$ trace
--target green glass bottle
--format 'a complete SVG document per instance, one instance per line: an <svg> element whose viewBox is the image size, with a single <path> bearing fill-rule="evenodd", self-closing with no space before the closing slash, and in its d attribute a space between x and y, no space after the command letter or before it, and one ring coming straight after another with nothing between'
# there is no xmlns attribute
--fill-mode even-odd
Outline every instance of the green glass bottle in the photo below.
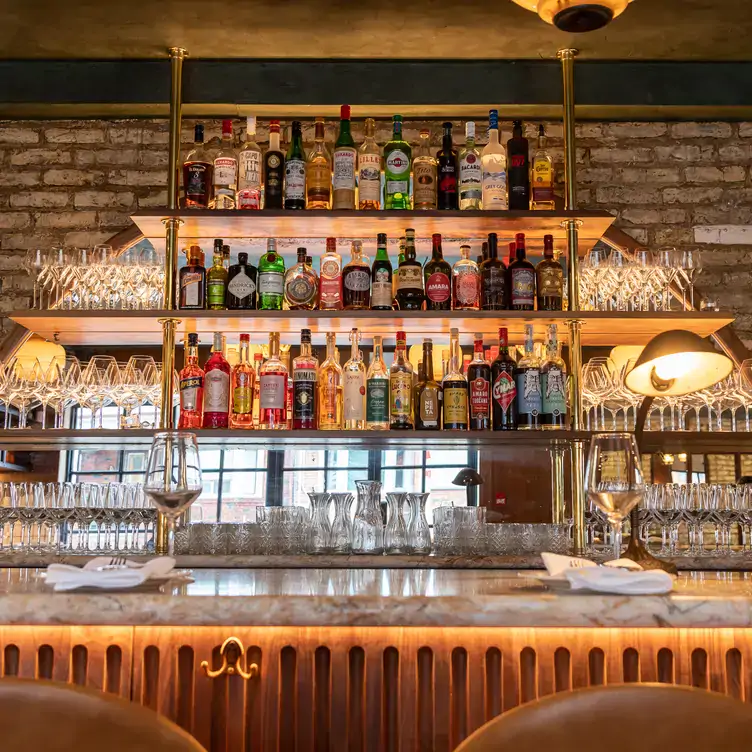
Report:
<svg viewBox="0 0 752 752"><path fill-rule="evenodd" d="M403 139L402 132L402 115L393 115L393 134L391 139L384 148L385 182L385 209L411 209L411 204L409 194L410 175L412 159L412 150L408 142Z"/></svg>
<svg viewBox="0 0 752 752"><path fill-rule="evenodd" d="M267 242L267 251L260 259L258 269L258 310L282 310L284 297L284 282L285 270L284 259L277 252L276 240L270 237Z"/></svg>
<svg viewBox="0 0 752 752"><path fill-rule="evenodd" d="M215 239L214 243L213 264L207 273L207 308L213 310L222 310L226 308L225 302L228 278L228 272L223 263L223 243L222 239Z"/></svg>
<svg viewBox="0 0 752 752"><path fill-rule="evenodd" d="M300 121L292 121L292 137L285 163L285 176L284 209L301 210L306 209L306 193L305 176L306 156L303 148L302 129Z"/></svg>

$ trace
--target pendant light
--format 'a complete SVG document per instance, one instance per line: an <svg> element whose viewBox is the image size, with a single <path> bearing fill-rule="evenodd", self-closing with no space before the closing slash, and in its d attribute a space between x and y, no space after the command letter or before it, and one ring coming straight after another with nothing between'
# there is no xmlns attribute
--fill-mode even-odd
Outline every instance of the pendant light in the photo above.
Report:
<svg viewBox="0 0 752 752"><path fill-rule="evenodd" d="M604 27L625 10L632 0L601 0L586 2L579 0L512 0L517 4L537 14L545 21L563 31L573 33L579 33L597 30Z"/></svg>

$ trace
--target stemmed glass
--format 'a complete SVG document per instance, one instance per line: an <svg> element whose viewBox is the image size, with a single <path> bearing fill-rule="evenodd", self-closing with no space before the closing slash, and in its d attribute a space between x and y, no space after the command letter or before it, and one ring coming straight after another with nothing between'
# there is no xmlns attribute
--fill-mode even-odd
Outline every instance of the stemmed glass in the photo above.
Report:
<svg viewBox="0 0 752 752"><path fill-rule="evenodd" d="M613 377L614 365L610 358L594 357L583 367L582 378L582 385L583 395L594 409L595 427L598 428L598 408L600 407L602 423L601 427L605 429L605 414L604 401L607 396L611 395L614 389ZM589 419L589 409L587 419L588 431L591 427Z"/></svg>
<svg viewBox="0 0 752 752"><path fill-rule="evenodd" d="M698 249L687 249L682 251L680 264L681 266L680 272L689 287L690 296L689 299L689 305L691 310L695 310L694 297L694 283L696 277L702 269L701 255ZM683 285L683 309L687 309L686 292L686 286Z"/></svg>
<svg viewBox="0 0 752 752"><path fill-rule="evenodd" d="M81 377L82 391L81 397L84 405L92 411L91 428L102 428L104 406L110 399L110 394L113 387L118 388L120 376L116 359L112 356L94 356L90 360ZM97 412L99 416L98 423L96 419Z"/></svg>
<svg viewBox="0 0 752 752"><path fill-rule="evenodd" d="M198 448L195 434L177 431L167 431L155 434L150 452L145 476L144 491L155 506L166 517L168 526L168 556L174 556L174 531L176 519L198 498L203 490Z"/></svg>
<svg viewBox="0 0 752 752"><path fill-rule="evenodd" d="M643 497L645 488L639 453L634 435L627 433L595 434L591 441L586 473L586 486L589 500L606 515L613 529L614 556L617 560L621 555L622 533L622 523L633 507L637 505Z"/></svg>
<svg viewBox="0 0 752 752"><path fill-rule="evenodd" d="M661 270L662 278L662 290L658 290L661 296L661 310L670 310L672 295L671 286L679 271L679 266L681 262L681 257L675 248L671 247L658 249L658 264Z"/></svg>
<svg viewBox="0 0 752 752"><path fill-rule="evenodd" d="M33 279L33 295L32 308L42 308L42 294L43 280L45 265L45 253L40 249L30 249L25 253L24 264L24 268Z"/></svg>
<svg viewBox="0 0 752 752"><path fill-rule="evenodd" d="M640 247L635 250L633 257L633 262L635 269L635 274L642 278L642 283L636 294L633 304L633 310L641 310L646 311L650 310L650 292L655 272L654 256L651 250L645 247Z"/></svg>

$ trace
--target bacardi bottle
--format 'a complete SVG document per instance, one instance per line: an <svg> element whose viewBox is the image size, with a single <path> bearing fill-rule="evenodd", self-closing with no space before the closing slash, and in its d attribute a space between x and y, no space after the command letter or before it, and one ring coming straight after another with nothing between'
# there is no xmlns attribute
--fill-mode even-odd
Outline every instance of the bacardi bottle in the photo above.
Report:
<svg viewBox="0 0 752 752"><path fill-rule="evenodd" d="M518 430L533 430L541 428L542 399L540 362L534 353L533 325L525 325L525 352L515 369L515 378L517 390L517 407L518 411L517 422Z"/></svg>
<svg viewBox="0 0 752 752"><path fill-rule="evenodd" d="M271 332L269 336L269 358L260 366L260 429L280 430L287 428L287 410L288 372L280 357L280 336L278 332Z"/></svg>
<svg viewBox="0 0 752 752"><path fill-rule="evenodd" d="M443 402L443 430L468 430L468 382L462 370L462 356L459 344L459 330L453 327L450 331L450 363L448 372L442 382Z"/></svg>
<svg viewBox="0 0 752 752"><path fill-rule="evenodd" d="M491 394L492 390L491 377L491 367L484 357L483 342L483 335L476 332L474 342L474 356L468 367L467 374L470 395L469 404L470 419L469 424L470 430L489 430L491 426Z"/></svg>
<svg viewBox="0 0 752 752"><path fill-rule="evenodd" d="M414 429L413 406L413 385L414 371L406 353L406 336L404 331L398 331L396 337L396 346L394 360L389 372L389 385L390 429L395 430L410 430Z"/></svg>
<svg viewBox="0 0 752 752"><path fill-rule="evenodd" d="M240 334L239 361L232 370L231 378L232 396L232 405L230 421L230 427L234 429L253 429L253 403L255 372L249 361L249 346L250 338L248 334Z"/></svg>
<svg viewBox="0 0 752 752"><path fill-rule="evenodd" d="M256 119L253 115L247 118L245 143L238 153L238 178L237 209L261 210L262 159L262 152L256 141Z"/></svg>
<svg viewBox="0 0 752 752"><path fill-rule="evenodd" d="M382 339L380 335L373 335L373 353L366 377L366 428L370 430L384 430L389 429L389 405L390 375L382 356Z"/></svg>
<svg viewBox="0 0 752 752"><path fill-rule="evenodd" d="M516 367L516 363L509 353L508 342L508 332L506 328L499 328L499 352L491 366L493 431L517 430L517 391L514 372Z"/></svg>
<svg viewBox="0 0 752 752"><path fill-rule="evenodd" d="M204 401L203 428L227 428L229 423L230 397L230 376L231 368L223 353L223 335L215 331L213 342L213 350L204 367Z"/></svg>
<svg viewBox="0 0 752 752"><path fill-rule="evenodd" d="M357 328L353 328L350 335L351 345L351 357L343 367L344 393L343 408L344 430L363 430L366 426L366 369L359 346L360 334Z"/></svg>
<svg viewBox="0 0 752 752"><path fill-rule="evenodd" d="M342 310L343 304L342 259L336 248L336 238L326 238L326 251L320 260L319 297L319 310Z"/></svg>
<svg viewBox="0 0 752 752"><path fill-rule="evenodd" d="M198 365L198 334L189 332L186 346L185 367L180 371L179 378L180 402L180 411L178 429L197 429L202 427L203 415L204 370Z"/></svg>
<svg viewBox="0 0 752 752"><path fill-rule="evenodd" d="M311 349L311 329L302 329L301 334L301 342L300 355L292 360L293 396L293 429L315 429L317 418L317 381L318 361L313 355Z"/></svg>
<svg viewBox="0 0 752 752"><path fill-rule="evenodd" d="M459 209L464 210L481 210L482 188L482 171L480 153L475 144L475 122L466 122L466 142L459 152Z"/></svg>

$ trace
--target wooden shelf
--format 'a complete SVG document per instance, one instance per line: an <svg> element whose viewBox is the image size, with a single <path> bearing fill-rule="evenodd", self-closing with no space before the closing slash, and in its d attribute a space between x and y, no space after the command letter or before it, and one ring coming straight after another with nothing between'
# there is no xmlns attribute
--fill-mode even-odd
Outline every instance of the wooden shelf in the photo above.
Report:
<svg viewBox="0 0 752 752"><path fill-rule="evenodd" d="M298 343L301 328L311 328L315 342L323 342L325 332L333 331L342 335L342 342L347 342L346 335L353 326L361 329L365 343L376 333L392 339L399 328L406 331L410 345L426 335L448 338L450 328L459 327L463 344L471 343L474 332L482 333L491 343L497 340L499 326L507 326L512 343L522 344L526 322L534 324L537 337L543 338L548 324L558 323L561 341L567 340L567 322L575 318L583 321L582 342L589 346L611 346L619 344L644 345L656 334L673 329L690 330L704 337L733 322L732 315L714 312L632 312L628 313L612 312L532 312L348 311L46 311L25 310L8 314L12 320L47 339L71 346L162 344L160 319L170 315L181 320L178 330L179 340L189 332L197 332L203 342L208 342L213 331L220 331L232 337L242 332L250 332L254 343L267 339L269 331L281 331L283 343Z"/></svg>

